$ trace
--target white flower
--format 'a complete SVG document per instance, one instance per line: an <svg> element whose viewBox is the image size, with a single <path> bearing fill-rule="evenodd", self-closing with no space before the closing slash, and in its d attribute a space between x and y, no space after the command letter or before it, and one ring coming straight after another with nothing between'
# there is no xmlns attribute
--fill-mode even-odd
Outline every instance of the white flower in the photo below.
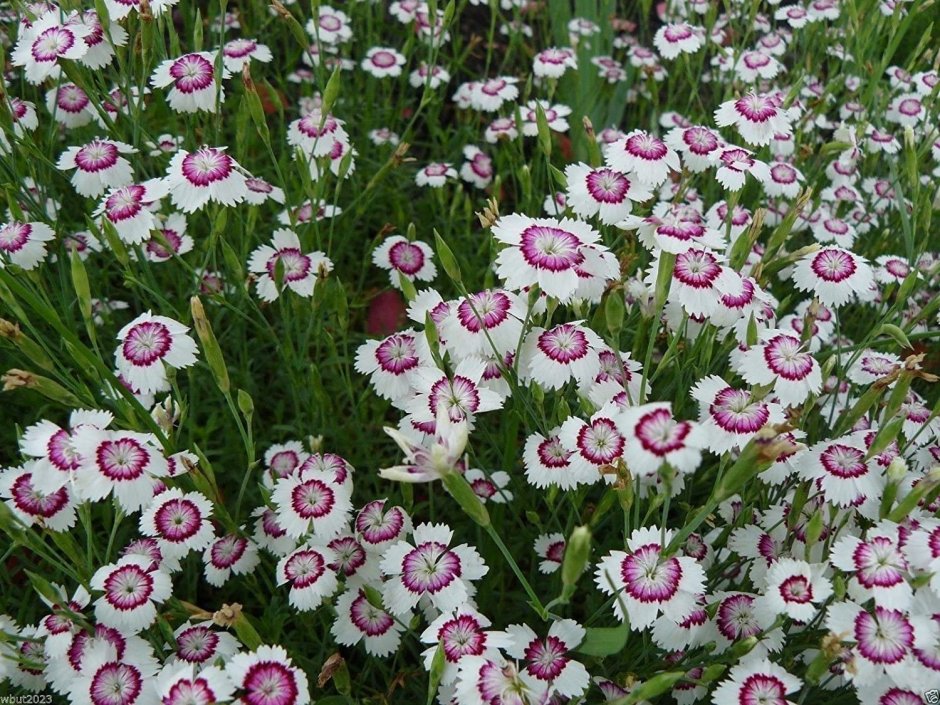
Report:
<svg viewBox="0 0 940 705"><path fill-rule="evenodd" d="M382 572L389 578L382 586L384 604L391 613L398 616L406 615L423 597L442 612L453 610L465 604L472 595L473 582L483 577L489 570L475 549L465 544L450 548L453 531L443 524L425 524L414 527L412 542L400 541L387 549L381 563Z"/></svg>
<svg viewBox="0 0 940 705"><path fill-rule="evenodd" d="M138 632L152 624L157 618L156 606L170 597L172 593L172 585L169 575L152 565L149 559L136 556L126 556L117 562L100 567L91 578L90 586L93 591L104 592L95 603L95 616L102 624L133 633Z"/></svg>
<svg viewBox="0 0 940 705"><path fill-rule="evenodd" d="M110 188L125 186L133 182L133 173L129 162L121 154L136 153L137 150L130 145L122 142L104 139L96 139L80 147L68 147L60 156L56 165L59 170L75 170L71 178L71 183L81 196L98 197Z"/></svg>
<svg viewBox="0 0 940 705"><path fill-rule="evenodd" d="M121 329L116 337L120 344L115 351L115 363L118 370L125 379L142 393L168 391L169 387L166 371L167 366L176 369L187 368L196 362L197 352L195 341L186 334L189 329L178 322L163 316L155 316L147 312L140 315Z"/></svg>
<svg viewBox="0 0 940 705"><path fill-rule="evenodd" d="M4 266L4 259L28 271L35 268L46 258L46 243L55 239L55 234L49 226L40 222L26 222L10 221L0 226L0 267Z"/></svg>
<svg viewBox="0 0 940 705"><path fill-rule="evenodd" d="M241 202L247 198L246 177L241 167L221 148L203 147L192 153L182 150L176 153L170 161L165 179L173 205L187 214L200 209L212 201L231 206Z"/></svg>
<svg viewBox="0 0 940 705"><path fill-rule="evenodd" d="M282 227L274 232L270 245L261 245L253 251L249 260L249 270L258 276L256 282L256 291L261 299L269 302L277 299L284 287L305 298L311 297L321 274L332 270L332 263L323 252L319 251L303 254L297 233ZM276 276L280 270L281 281L277 281Z"/></svg>
<svg viewBox="0 0 940 705"><path fill-rule="evenodd" d="M225 92L220 83L216 81L215 68L216 54L211 52L197 52L184 55L178 58L163 61L155 68L151 77L153 87L162 88L172 85L166 99L174 112L190 113L200 111L215 112L224 100ZM222 80L230 76L228 69L223 67Z"/></svg>
<svg viewBox="0 0 940 705"><path fill-rule="evenodd" d="M23 66L26 79L29 83L36 85L51 77L58 78L61 72L60 60L74 60L82 58L88 51L87 37L92 31L92 27L81 23L71 24L60 24L60 10L56 8L48 11L29 26L23 28L16 44L11 53L11 63L15 66Z"/></svg>
<svg viewBox="0 0 940 705"><path fill-rule="evenodd" d="M697 607L697 596L703 592L705 585L705 572L695 560L686 556L662 557L662 552L671 539L674 532L666 530L663 535L657 527L634 529L627 543L628 552L612 550L598 565L595 576L597 587L606 594L614 596L613 609L615 616L622 621L628 620L631 630L640 631L652 625L660 613L678 622Z"/></svg>

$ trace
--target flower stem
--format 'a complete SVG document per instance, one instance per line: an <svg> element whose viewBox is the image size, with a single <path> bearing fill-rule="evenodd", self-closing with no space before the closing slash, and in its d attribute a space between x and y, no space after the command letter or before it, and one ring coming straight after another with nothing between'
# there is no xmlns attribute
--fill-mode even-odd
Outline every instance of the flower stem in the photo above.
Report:
<svg viewBox="0 0 940 705"><path fill-rule="evenodd" d="M543 620L547 620L548 614L546 609L541 603L530 584L521 571L509 550L502 540L498 533L491 524L484 527L488 534L496 544L526 592L529 598L531 605L538 615Z"/></svg>

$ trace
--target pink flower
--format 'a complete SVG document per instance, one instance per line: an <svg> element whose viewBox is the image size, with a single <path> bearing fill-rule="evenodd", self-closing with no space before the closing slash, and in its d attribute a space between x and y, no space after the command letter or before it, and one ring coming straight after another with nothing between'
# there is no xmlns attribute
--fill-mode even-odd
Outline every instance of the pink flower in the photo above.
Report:
<svg viewBox="0 0 940 705"><path fill-rule="evenodd" d="M864 258L840 247L828 246L802 257L795 265L792 279L798 290L810 292L826 306L841 307L856 297L863 301L871 298L874 281L874 274L870 265Z"/></svg>
<svg viewBox="0 0 940 705"><path fill-rule="evenodd" d="M55 240L55 235L51 227L42 222L28 222L10 221L0 225L0 257L0 267L4 259L26 270L34 269L46 258L46 243Z"/></svg>
<svg viewBox="0 0 940 705"><path fill-rule="evenodd" d="M802 687L802 681L767 659L751 658L736 665L731 669L726 680L722 681L714 691L712 698L713 705L738 705L754 703L760 703L768 705L793 705L786 697L788 693L794 693Z"/></svg>
<svg viewBox="0 0 940 705"><path fill-rule="evenodd" d="M11 53L11 63L15 66L23 66L26 80L30 83L36 85L51 77L57 79L61 72L60 60L78 60L88 52L87 36L92 32L92 27L82 24L60 24L60 10L56 9L47 12L21 32L17 42Z"/></svg>
<svg viewBox="0 0 940 705"><path fill-rule="evenodd" d="M334 558L333 551L323 546L307 543L285 556L281 558L277 566L278 585L290 584L289 603L299 611L310 611L316 609L324 600L335 592L337 585L336 572L328 566Z"/></svg>
<svg viewBox="0 0 940 705"><path fill-rule="evenodd" d="M80 147L68 147L60 156L57 163L57 168L63 171L75 169L70 182L81 196L98 197L110 188L125 186L133 183L133 173L129 162L121 154L136 153L136 148L122 142L103 139L97 139Z"/></svg>
<svg viewBox="0 0 940 705"><path fill-rule="evenodd" d="M270 245L261 245L252 252L248 265L250 271L257 275L256 286L257 293L262 300L269 302L277 300L284 287L301 296L307 298L311 297L322 273L329 273L332 269L332 263L322 251L303 254L300 241L295 231L282 227L274 232ZM276 277L280 270L281 280L277 282Z"/></svg>
<svg viewBox="0 0 940 705"><path fill-rule="evenodd" d="M610 146L605 152L605 161L612 168L625 173L635 175L638 181L650 188L659 186L666 181L671 171L680 171L681 166L678 154L660 139L640 130L634 130Z"/></svg>
<svg viewBox="0 0 940 705"><path fill-rule="evenodd" d="M394 235L385 239L373 252L372 258L373 264L388 271L391 284L397 288L401 288L401 278L405 278L412 282L433 280L437 273L433 260L433 249L425 243L420 241L411 241L400 235Z"/></svg>

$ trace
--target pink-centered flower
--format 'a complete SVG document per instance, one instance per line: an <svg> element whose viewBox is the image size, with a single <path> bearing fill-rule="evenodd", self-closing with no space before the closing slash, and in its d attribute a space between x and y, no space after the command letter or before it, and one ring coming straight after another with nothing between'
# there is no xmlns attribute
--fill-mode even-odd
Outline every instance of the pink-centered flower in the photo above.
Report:
<svg viewBox="0 0 940 705"><path fill-rule="evenodd" d="M444 654L444 666L440 681L445 687L451 684L457 679L459 663L466 657L493 657L499 655L499 650L508 648L513 641L506 632L487 629L491 626L491 621L470 605L465 605L455 610L444 612L428 626L421 635L422 642L434 644L422 653L426 670L430 670L439 644Z"/></svg>
<svg viewBox="0 0 940 705"><path fill-rule="evenodd" d="M614 614L621 621L629 621L631 630L640 631L650 626L661 613L676 621L681 620L696 608L698 595L703 592L705 584L705 572L695 560L686 556L663 556L664 544L660 529L653 527L635 529L627 541L627 551L612 551L599 562L595 575L595 583L604 594L616 596L613 603ZM671 540L673 532L666 530L665 544Z"/></svg>
<svg viewBox="0 0 940 705"><path fill-rule="evenodd" d="M196 362L197 350L195 342L187 333L189 329L178 322L163 316L155 316L147 311L123 327L116 336L120 344L115 351L115 365L123 377L142 393L165 391L169 389L166 368L182 369L190 366Z"/></svg>
<svg viewBox="0 0 940 705"><path fill-rule="evenodd" d="M135 148L126 143L104 139L96 139L80 147L70 146L60 156L56 165L60 171L75 170L70 181L79 195L89 197L98 197L109 189L128 185L133 182L133 174L129 161L120 155L137 152Z"/></svg>
<svg viewBox="0 0 940 705"><path fill-rule="evenodd" d="M848 250L834 246L827 246L815 252L807 254L797 261L793 273L793 280L797 289L810 292L826 306L841 307L857 297L861 300L869 300L874 282L874 274L870 265L865 259Z"/></svg>
<svg viewBox="0 0 940 705"><path fill-rule="evenodd" d="M311 297L320 278L331 271L333 267L332 261L321 251L304 253L298 236L292 229L280 228L274 232L270 245L261 245L252 252L248 265L250 271L257 275L256 290L261 299L268 302L275 301L285 288L305 298Z"/></svg>
<svg viewBox="0 0 940 705"><path fill-rule="evenodd" d="M576 698L586 690L590 681L590 677L584 665L572 658L571 654L584 639L586 632L584 628L572 619L563 619L552 622L545 637L539 637L533 629L524 624L512 624L505 630L512 643L506 650L509 656L526 663L525 670L530 677L547 685L549 693L556 693L563 697Z"/></svg>
<svg viewBox="0 0 940 705"><path fill-rule="evenodd" d="M91 578L90 585L92 591L104 593L95 601L95 614L97 619L105 625L132 633L138 632L152 624L157 618L156 606L170 597L173 591L170 576L158 568L154 568L149 560L135 556L127 556L114 563L99 568Z"/></svg>
<svg viewBox="0 0 940 705"><path fill-rule="evenodd" d="M203 494L196 492L183 492L177 488L171 488L157 495L149 506L140 516L139 527L142 534L156 538L162 555L172 559L181 558L193 550L201 551L208 547L215 537L211 521L212 504Z"/></svg>
<svg viewBox="0 0 940 705"><path fill-rule="evenodd" d="M240 165L221 148L203 146L194 152L178 151L170 161L165 180L173 205L187 214L203 208L211 201L227 206L233 206L245 200L247 195L246 174Z"/></svg>
<svg viewBox="0 0 940 705"><path fill-rule="evenodd" d="M401 278L407 279L412 282L419 281L425 282L433 280L437 273L436 267L433 261L433 249L427 244L420 241L410 241L402 235L394 235L387 238L373 251L372 258L373 264L388 271L391 284L396 288L401 289Z"/></svg>
<svg viewBox="0 0 940 705"><path fill-rule="evenodd" d="M794 335L778 331L767 331L762 336L763 342L749 348L737 356L735 367L745 380L752 385L773 385L773 391L784 406L797 406L805 402L811 395L819 393L822 385L821 369L818 362L804 347L800 339Z"/></svg>
<svg viewBox="0 0 940 705"><path fill-rule="evenodd" d="M340 645L351 646L361 642L369 656L386 657L398 650L404 626L381 606L372 605L363 589L355 587L345 591L335 602L336 616L331 627L331 633Z"/></svg>
<svg viewBox="0 0 940 705"><path fill-rule="evenodd" d="M674 419L670 403L659 402L635 406L628 406L619 411L618 424L627 438L624 456L630 469L639 476L652 476L667 463L681 475L695 472L701 461L701 453L706 443L703 428L694 422Z"/></svg>
<svg viewBox="0 0 940 705"><path fill-rule="evenodd" d="M243 693L241 701L255 705L307 705L310 701L308 681L304 671L293 664L286 651L282 647L262 645L250 652L236 654L226 663L225 672L235 687Z"/></svg>
<svg viewBox="0 0 940 705"><path fill-rule="evenodd" d="M760 703L760 705L793 705L786 695L799 691L802 686L802 681L768 659L753 657L734 666L728 674L727 678L720 683L713 693L711 701L715 705L748 705Z"/></svg>
<svg viewBox="0 0 940 705"><path fill-rule="evenodd" d="M633 203L641 203L653 198L649 186L632 176L608 167L593 168L585 163L570 164L565 170L567 185L567 203L576 214L584 218L596 216L601 222L609 225L618 223L631 213Z"/></svg>
<svg viewBox="0 0 940 705"><path fill-rule="evenodd" d="M5 260L26 270L34 269L47 257L46 244L55 239L55 234L51 227L42 222L23 222L12 220L0 225L0 267Z"/></svg>
<svg viewBox="0 0 940 705"><path fill-rule="evenodd" d="M693 387L691 395L699 404L700 413L699 418L707 440L707 447L717 453L723 453L735 448L742 448L763 428L769 424L778 424L783 422L784 416L783 411L779 404L755 399L750 391L732 387L719 377L712 375L701 380Z"/></svg>
<svg viewBox="0 0 940 705"><path fill-rule="evenodd" d="M201 111L216 112L224 100L225 93L220 81L217 83L215 66L216 54L212 52L195 52L161 62L154 70L151 77L151 84L157 88L170 88L166 100L174 112L191 113ZM229 71L223 64L222 79L230 77Z"/></svg>
<svg viewBox="0 0 940 705"><path fill-rule="evenodd" d="M475 549L466 544L450 547L454 532L443 524L425 524L414 527L412 541L400 541L387 549L381 563L382 573L388 577L382 588L383 599L387 609L393 614L399 616L405 615L423 600L443 612L455 609L465 604L474 592L473 582L483 577L489 571Z"/></svg>
<svg viewBox="0 0 940 705"><path fill-rule="evenodd" d="M337 585L336 573L330 566L335 556L332 550L322 545L306 543L279 560L277 567L277 581L279 585L290 584L289 603L299 611L310 611L315 609L327 598L335 592Z"/></svg>
<svg viewBox="0 0 940 705"><path fill-rule="evenodd" d="M746 143L756 146L768 145L775 136L789 134L792 129L784 112L769 96L751 92L739 98L723 102L716 111L714 116L717 125L721 127L734 125Z"/></svg>

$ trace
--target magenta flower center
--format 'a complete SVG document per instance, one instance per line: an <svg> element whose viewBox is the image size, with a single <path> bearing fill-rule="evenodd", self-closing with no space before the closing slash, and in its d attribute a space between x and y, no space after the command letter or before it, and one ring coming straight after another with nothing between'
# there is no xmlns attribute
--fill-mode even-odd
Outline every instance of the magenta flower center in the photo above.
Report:
<svg viewBox="0 0 940 705"><path fill-rule="evenodd" d="M104 665L97 670L92 678L89 688L90 700L93 705L130 705L136 701L143 687L143 682L140 672L132 665L112 662Z"/></svg>
<svg viewBox="0 0 940 705"><path fill-rule="evenodd" d="M802 344L797 338L787 335L780 335L768 342L763 349L763 356L768 366L775 374L789 381L799 381L804 379L810 374L814 367L814 358L808 353L801 350Z"/></svg>
<svg viewBox="0 0 940 705"><path fill-rule="evenodd" d="M853 561L856 567L856 577L863 586L870 589L885 588L890 588L903 582L907 565L905 560L891 539L884 537L874 537L866 543L860 543L853 553Z"/></svg>
<svg viewBox="0 0 940 705"><path fill-rule="evenodd" d="M220 641L220 637L205 626L194 626L180 633L176 640L178 657L184 661L192 663L204 663L215 654Z"/></svg>
<svg viewBox="0 0 940 705"><path fill-rule="evenodd" d="M71 31L63 27L51 27L42 32L33 42L31 52L35 61L42 63L54 62L62 54L66 53L75 43L75 36Z"/></svg>
<svg viewBox="0 0 940 705"><path fill-rule="evenodd" d="M828 249L820 252L815 255L811 263L811 269L822 280L834 283L839 283L847 279L855 273L857 266L853 257L849 254L840 250Z"/></svg>
<svg viewBox="0 0 940 705"><path fill-rule="evenodd" d="M286 576L292 583L294 588L302 589L315 584L326 571L326 564L324 558L317 550L302 550L295 553L290 557L285 565L284 571Z"/></svg>
<svg viewBox="0 0 940 705"><path fill-rule="evenodd" d="M29 238L33 228L29 224L13 222L4 225L0 230L0 250L9 253L18 251L29 242Z"/></svg>
<svg viewBox="0 0 940 705"><path fill-rule="evenodd" d="M18 477L14 482L10 490L13 501L17 508L29 515L47 518L53 517L67 505L69 500L69 495L66 487L62 487L50 494L46 494L33 487L31 474L27 473Z"/></svg>
<svg viewBox="0 0 940 705"><path fill-rule="evenodd" d="M447 410L452 421L457 422L466 418L478 409L480 401L479 392L476 384L469 379L460 375L455 375L454 379L443 378L433 385L429 397L429 404L431 412L436 417L439 405L443 404Z"/></svg>
<svg viewBox="0 0 940 705"><path fill-rule="evenodd" d="M621 455L624 445L624 439L617 429L615 424L612 420L605 418L599 418L589 424L585 424L578 433L576 442L582 456L590 462L596 465L604 465L608 464Z"/></svg>
<svg viewBox="0 0 940 705"><path fill-rule="evenodd" d="M205 58L197 54L190 54L177 59L171 66L169 72L174 80L176 89L184 93L191 93L204 90L214 83L214 70L212 64Z"/></svg>
<svg viewBox="0 0 940 705"><path fill-rule="evenodd" d="M163 539L172 543L181 543L193 537L199 530L202 524L202 514L197 505L191 501L184 498L174 498L164 503L157 511L155 517L155 524Z"/></svg>
<svg viewBox="0 0 940 705"><path fill-rule="evenodd" d="M579 238L573 234L560 228L548 226L532 225L523 230L520 245L521 253L528 264L539 269L545 269L552 272L562 271L572 268L581 263L583 257L580 253L580 249L583 244Z"/></svg>
<svg viewBox="0 0 940 705"><path fill-rule="evenodd" d="M764 426L769 418L769 408L761 402L752 402L750 392L743 390L738 390L728 387L718 393L710 407L710 414L717 425L726 431L733 433L754 433Z"/></svg>
<svg viewBox="0 0 940 705"><path fill-rule="evenodd" d="M676 595L683 572L679 561L675 558L661 559L661 547L656 544L649 544L639 548L625 558L621 567L621 576L625 584L625 594L638 601L645 603L657 603L668 602Z"/></svg>
<svg viewBox="0 0 940 705"><path fill-rule="evenodd" d="M754 674L747 677L741 686L739 693L739 702L743 705L787 705L786 690L782 681L774 676L763 674Z"/></svg>
<svg viewBox="0 0 940 705"><path fill-rule="evenodd" d="M370 604L364 593L361 593L354 599L350 607L350 619L357 628L367 636L376 637L383 635L391 629L394 624L394 619L386 612Z"/></svg>
<svg viewBox="0 0 940 705"><path fill-rule="evenodd" d="M136 479L142 475L145 467L149 460L149 454L137 440L129 438L123 438L115 441L103 441L98 447L96 452L98 464L104 475L113 481L123 481Z"/></svg>
<svg viewBox="0 0 940 705"><path fill-rule="evenodd" d="M242 700L247 705L292 705L297 701L299 693L295 678L291 670L284 664L274 661L260 661L250 667L244 678L242 685L245 691Z"/></svg>
<svg viewBox="0 0 940 705"><path fill-rule="evenodd" d="M164 358L169 351L172 344L172 336L166 325L157 321L145 321L134 326L126 335L122 345L123 357L134 365L140 367L147 367Z"/></svg>
<svg viewBox="0 0 940 705"><path fill-rule="evenodd" d="M722 271L714 255L704 250L690 250L677 256L673 276L682 284L697 289L709 289Z"/></svg>
<svg viewBox="0 0 940 705"><path fill-rule="evenodd" d="M140 607L146 603L153 591L153 579L144 569L137 565L126 565L115 570L107 577L104 584L105 598L110 605L116 609L123 611L129 611Z"/></svg>
<svg viewBox="0 0 940 705"><path fill-rule="evenodd" d="M685 439L691 430L691 424L684 421L676 421L668 410L660 408L650 412L642 416L636 426L635 433L643 448L649 452L661 457L685 447Z"/></svg>
<svg viewBox="0 0 940 705"><path fill-rule="evenodd" d="M621 173L608 168L601 168L591 171L586 178L586 184L588 191L594 200L606 204L621 204L625 199L630 187L630 181Z"/></svg>
<svg viewBox="0 0 940 705"><path fill-rule="evenodd" d="M438 634L438 638L443 641L444 651L447 660L455 664L463 657L468 655L479 656L485 650L487 638L479 622L472 615L460 615L443 625Z"/></svg>
<svg viewBox="0 0 940 705"><path fill-rule="evenodd" d="M334 491L325 483L319 479L313 478L302 483L293 488L291 495L291 501L294 511L303 519L317 519L327 515L332 509L335 503Z"/></svg>
<svg viewBox="0 0 940 705"><path fill-rule="evenodd" d="M445 545L433 540L420 545L404 557L402 564L402 581L407 590L419 594L435 594L453 583L462 573L460 558Z"/></svg>
<svg viewBox="0 0 940 705"><path fill-rule="evenodd" d="M754 94L750 94L736 100L734 105L736 112L746 120L753 123L763 123L777 115L777 109L767 98Z"/></svg>
<svg viewBox="0 0 940 705"><path fill-rule="evenodd" d="M827 447L820 456L820 462L825 470L830 474L840 479L854 479L867 474L868 468L864 460L864 452L859 449L841 444L836 443Z"/></svg>
<svg viewBox="0 0 940 705"><path fill-rule="evenodd" d="M283 275L283 281L288 283L303 280L308 276L311 270L311 259L297 248L289 247L277 251L275 255L270 258L266 264L266 268L270 277L275 278L277 264L282 267Z"/></svg>
<svg viewBox="0 0 940 705"><path fill-rule="evenodd" d="M219 150L207 147L187 155L182 161L182 172L185 178L195 186L200 187L206 187L213 183L224 180L230 175L233 169L233 161L228 155Z"/></svg>
<svg viewBox="0 0 940 705"><path fill-rule="evenodd" d="M589 349L587 338L582 330L571 324L561 324L539 335L537 346L549 359L560 364L568 364L584 358L587 354Z"/></svg>
<svg viewBox="0 0 940 705"><path fill-rule="evenodd" d="M536 639L529 644L525 651L525 657L529 662L527 668L528 672L539 680L552 681L560 675L569 661L566 654L568 650L564 642L554 636L548 636L544 640Z"/></svg>
<svg viewBox="0 0 940 705"><path fill-rule="evenodd" d="M388 51L382 50L374 53L370 59L373 64L379 68L386 69L396 65L397 61L395 55Z"/></svg>
<svg viewBox="0 0 940 705"><path fill-rule="evenodd" d="M96 140L82 147L75 156L76 165L83 172L94 173L111 168L118 162L118 150L117 146L109 142Z"/></svg>
<svg viewBox="0 0 940 705"><path fill-rule="evenodd" d="M389 258L393 267L399 271L409 276L414 276L421 270L424 265L425 259L424 253L420 247L411 243L403 241L399 241L392 246L389 251Z"/></svg>
<svg viewBox="0 0 940 705"><path fill-rule="evenodd" d="M856 616L854 627L854 634L859 652L869 661L880 664L894 664L903 660L914 641L913 629L902 611L875 606L875 615L862 611Z"/></svg>
<svg viewBox="0 0 940 705"><path fill-rule="evenodd" d="M115 223L131 218L138 214L142 208L142 200L146 189L140 185L131 185L120 188L107 198L105 204L105 210L109 220Z"/></svg>
<svg viewBox="0 0 940 705"><path fill-rule="evenodd" d="M625 149L631 155L647 161L656 161L660 160L666 156L668 149L664 143L659 139L647 134L639 134L631 137L626 140Z"/></svg>

